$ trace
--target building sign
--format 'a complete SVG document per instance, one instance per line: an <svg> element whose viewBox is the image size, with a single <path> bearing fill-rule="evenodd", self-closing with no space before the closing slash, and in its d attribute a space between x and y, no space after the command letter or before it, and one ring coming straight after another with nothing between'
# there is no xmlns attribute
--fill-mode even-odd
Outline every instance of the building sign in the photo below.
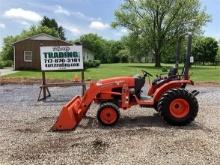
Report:
<svg viewBox="0 0 220 165"><path fill-rule="evenodd" d="M54 46L40 47L41 65L41 69L42 71L61 70L82 70L83 68L83 61L82 46L77 46Z"/></svg>

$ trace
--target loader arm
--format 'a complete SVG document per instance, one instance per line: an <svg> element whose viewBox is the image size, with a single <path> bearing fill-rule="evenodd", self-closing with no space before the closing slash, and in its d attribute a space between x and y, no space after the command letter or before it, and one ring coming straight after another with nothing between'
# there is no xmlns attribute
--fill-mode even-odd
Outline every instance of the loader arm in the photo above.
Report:
<svg viewBox="0 0 220 165"><path fill-rule="evenodd" d="M125 82L122 81L118 81L116 82L104 84L100 83L99 82L95 83L94 82L90 83L90 87L89 88L85 93L83 97L77 96L75 97L65 105L64 105L56 122L52 128L50 128L54 131L64 131L71 130L75 129L87 112L92 102L93 102L97 95L98 94L107 89L120 86Z"/></svg>

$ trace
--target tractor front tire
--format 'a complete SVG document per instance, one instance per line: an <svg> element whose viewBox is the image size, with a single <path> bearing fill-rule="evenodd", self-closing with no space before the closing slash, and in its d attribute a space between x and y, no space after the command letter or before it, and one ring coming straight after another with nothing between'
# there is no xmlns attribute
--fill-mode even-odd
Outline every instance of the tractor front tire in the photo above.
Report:
<svg viewBox="0 0 220 165"><path fill-rule="evenodd" d="M101 103L100 107L97 112L97 118L99 122L100 123L105 126L114 126L117 122L120 117L119 107L115 104L111 102L106 102L102 104Z"/></svg>
<svg viewBox="0 0 220 165"><path fill-rule="evenodd" d="M181 89L173 89L165 93L161 98L158 104L158 110L165 121L169 124L176 126L181 126L186 125L190 123L194 120L197 115L198 111L198 102L196 98L190 93L187 90L183 89L179 88Z"/></svg>

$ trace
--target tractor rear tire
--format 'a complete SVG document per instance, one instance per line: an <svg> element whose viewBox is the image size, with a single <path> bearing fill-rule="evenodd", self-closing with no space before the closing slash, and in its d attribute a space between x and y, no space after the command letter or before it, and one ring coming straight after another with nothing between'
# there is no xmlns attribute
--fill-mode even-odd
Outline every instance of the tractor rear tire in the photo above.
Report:
<svg viewBox="0 0 220 165"><path fill-rule="evenodd" d="M179 89L173 89L165 93L161 98L158 104L158 110L161 115L165 121L169 124L177 126L183 126L188 124L192 122L196 117L198 113L198 102L195 96L194 96L186 90L181 88Z"/></svg>
<svg viewBox="0 0 220 165"><path fill-rule="evenodd" d="M100 123L105 126L114 126L117 122L120 117L119 107L115 104L111 102L106 102L102 104L101 103L100 107L97 112L97 118L99 122Z"/></svg>
<svg viewBox="0 0 220 165"><path fill-rule="evenodd" d="M158 111L158 102L157 102L156 103L155 102L153 106L155 110L157 113Z"/></svg>

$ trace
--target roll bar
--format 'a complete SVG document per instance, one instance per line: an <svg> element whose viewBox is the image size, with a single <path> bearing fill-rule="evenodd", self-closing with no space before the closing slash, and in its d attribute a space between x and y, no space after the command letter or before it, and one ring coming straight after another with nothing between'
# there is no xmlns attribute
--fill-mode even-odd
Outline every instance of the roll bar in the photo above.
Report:
<svg viewBox="0 0 220 165"><path fill-rule="evenodd" d="M187 49L185 58L184 67L182 71L182 75L183 75L185 80L188 80L189 78L189 70L191 65L190 60L190 59L192 52L192 33L190 32L186 33L185 33L179 36L177 43L176 50L176 61L175 68L178 69L179 65L180 50L181 48L181 42L183 38L183 37L187 35L188 36Z"/></svg>

